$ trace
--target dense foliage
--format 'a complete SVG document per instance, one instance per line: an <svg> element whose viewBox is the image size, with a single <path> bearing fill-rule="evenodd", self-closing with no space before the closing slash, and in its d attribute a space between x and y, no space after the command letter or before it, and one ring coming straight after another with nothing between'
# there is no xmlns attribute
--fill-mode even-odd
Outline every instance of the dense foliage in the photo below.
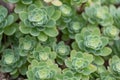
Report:
<svg viewBox="0 0 120 80"><path fill-rule="evenodd" d="M13 11L9 12L9 8L0 4L0 72L4 73L8 73L13 79L17 79L19 76L23 76L25 80L120 80L120 6L120 0L3 0L5 4L10 4L14 6Z"/></svg>

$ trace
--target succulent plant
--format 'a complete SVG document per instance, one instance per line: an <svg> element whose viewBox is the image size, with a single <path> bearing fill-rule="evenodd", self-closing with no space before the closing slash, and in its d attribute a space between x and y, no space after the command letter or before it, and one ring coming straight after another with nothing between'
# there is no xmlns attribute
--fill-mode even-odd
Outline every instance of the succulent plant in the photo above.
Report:
<svg viewBox="0 0 120 80"><path fill-rule="evenodd" d="M0 66L1 66L0 70L5 73L10 73L11 74L13 78L17 78L19 75L20 74L25 75L27 70L27 66L26 64L27 62L26 63L26 58L24 57L20 57L18 49L13 49L15 50L9 49L5 49L2 56L3 56L0 62ZM24 67L24 71L21 71L21 69L22 69L24 65L26 65L26 67Z"/></svg>
<svg viewBox="0 0 120 80"><path fill-rule="evenodd" d="M115 40L112 45L110 45L112 49L112 54L110 55L118 55L116 56L120 57L119 52L120 54L120 48L119 50L120 46L120 39L116 40Z"/></svg>
<svg viewBox="0 0 120 80"><path fill-rule="evenodd" d="M67 44L66 46L64 42L60 42L57 44L56 45L54 49L56 51L57 55L57 59L56 59L59 64L63 64L64 61L70 53L70 48Z"/></svg>
<svg viewBox="0 0 120 80"><path fill-rule="evenodd" d="M93 60L94 60L93 55L87 53L83 53L79 51L80 52L76 52L74 49L72 52L71 50L70 58L69 58L65 60L65 64L67 67L75 72L79 73L83 75L87 76L96 71L97 69L97 67L96 66L92 64Z"/></svg>
<svg viewBox="0 0 120 80"><path fill-rule="evenodd" d="M101 6L97 4L93 4L95 5L92 5L88 7L85 8L85 12L83 13L82 14L83 17L86 21L87 19L89 23L94 24L99 24L103 26L108 26L113 24L113 19L111 14L109 14L110 12L109 13L109 8L106 6Z"/></svg>
<svg viewBox="0 0 120 80"><path fill-rule="evenodd" d="M110 39L117 40L119 39L119 31L120 33L119 29L114 26L111 26L107 27L103 27L103 33L104 35L109 37Z"/></svg>
<svg viewBox="0 0 120 80"><path fill-rule="evenodd" d="M7 35L13 35L15 32L17 28L18 24L14 22L17 20L17 15L13 13L14 14L9 14L8 16L8 12L7 8L4 7L0 5L0 13L1 11L0 16L0 35L4 34L3 33Z"/></svg>
<svg viewBox="0 0 120 80"><path fill-rule="evenodd" d="M120 19L119 12L120 12L120 8L117 8L116 10L115 6L111 5L110 8L110 12L112 16L114 21L114 25L120 29L119 24L120 24L119 19Z"/></svg>
<svg viewBox="0 0 120 80"><path fill-rule="evenodd" d="M21 37L19 40L19 52L20 56L25 56L29 55L29 53L33 50L37 43L37 40L35 38L28 35L24 37Z"/></svg>
<svg viewBox="0 0 120 80"><path fill-rule="evenodd" d="M23 11L19 13L20 18L22 22L21 21L20 26L19 28L22 33L27 34L29 33L33 36L37 36L40 41L45 41L49 38L47 37L56 37L58 34L58 32L56 28L56 22L59 18L61 14L61 12L57 10L56 10L54 6L47 6L45 7L41 6L37 6L36 4L32 4L28 6L27 11Z"/></svg>
<svg viewBox="0 0 120 80"><path fill-rule="evenodd" d="M69 69L65 69L63 70L61 75L57 77L57 79L62 80L81 80L81 76L77 76L74 72Z"/></svg>
<svg viewBox="0 0 120 80"><path fill-rule="evenodd" d="M120 80L120 48L120 6L120 0L0 0L0 80L3 80L1 74L9 76L9 80L13 79L17 80L21 79L28 80Z"/></svg>
<svg viewBox="0 0 120 80"><path fill-rule="evenodd" d="M109 65L110 65L108 68L109 71L117 80L120 79L119 74L120 76L120 70L119 65L120 67L120 61L119 63L120 59L118 56L114 55L109 61Z"/></svg>
<svg viewBox="0 0 120 80"><path fill-rule="evenodd" d="M42 80L46 80L47 79L51 80L55 80L55 78L57 75L58 73L59 75L61 70L58 68L57 64L55 64L55 63L51 61L43 62L39 62L35 60L34 59L31 63L31 64L28 69L27 74L28 80L39 80L37 79Z"/></svg>
<svg viewBox="0 0 120 80"><path fill-rule="evenodd" d="M53 51L51 51L51 48L46 46L46 47L41 46L43 45L38 44L34 49L31 54L34 56L32 57L38 61L45 61L49 60L49 59L54 61L54 60L56 57L56 53Z"/></svg>
<svg viewBox="0 0 120 80"><path fill-rule="evenodd" d="M114 76L108 72L105 72L100 74L100 78L96 79L97 80L116 80Z"/></svg>
<svg viewBox="0 0 120 80"><path fill-rule="evenodd" d="M76 33L75 39L78 45L81 50L86 51L92 53L96 55L106 56L110 54L112 51L109 47L107 47L105 46L109 43L109 39L107 37L101 36L99 28L93 25L90 25L82 29L81 33L77 34Z"/></svg>
<svg viewBox="0 0 120 80"><path fill-rule="evenodd" d="M81 17L83 16L75 16L70 22L66 23L65 28L64 27L62 31L63 35L63 39L64 37L64 35L68 35L68 38L75 39L75 35L80 32L83 27L85 27L87 22ZM73 14L72 17L74 16Z"/></svg>

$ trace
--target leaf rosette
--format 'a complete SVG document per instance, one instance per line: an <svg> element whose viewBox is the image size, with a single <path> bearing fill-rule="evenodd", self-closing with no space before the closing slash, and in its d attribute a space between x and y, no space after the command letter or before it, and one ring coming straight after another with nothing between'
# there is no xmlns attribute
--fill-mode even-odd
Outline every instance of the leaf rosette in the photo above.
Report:
<svg viewBox="0 0 120 80"><path fill-rule="evenodd" d="M89 35L87 36L86 36L84 44L86 47L96 50L98 50L102 47L102 43L103 43L101 38L99 37L101 36L93 35Z"/></svg>
<svg viewBox="0 0 120 80"><path fill-rule="evenodd" d="M120 61L119 63L120 59L118 56L114 55L109 61L109 65L110 65L108 68L109 72L117 79L120 79L119 75L120 77L120 66L119 68L120 64Z"/></svg>
<svg viewBox="0 0 120 80"><path fill-rule="evenodd" d="M28 6L27 11L25 10L20 12L19 15L19 16L21 20L20 27L19 26L20 31L24 34L28 34L28 33L32 35L33 36L37 36L37 38L41 41L45 41L49 38L47 37L56 37L58 35L58 31L56 27L56 21L60 18L61 14L62 13L58 10L56 10L54 6L46 6L46 7L42 5L43 6L37 6L37 4L32 4Z"/></svg>
<svg viewBox="0 0 120 80"><path fill-rule="evenodd" d="M99 80L116 80L116 79L113 75L106 71L107 72L104 72L100 74L100 78L96 79Z"/></svg>
<svg viewBox="0 0 120 80"><path fill-rule="evenodd" d="M109 38L107 37L101 36L101 34L99 28L96 27L92 25L93 26L89 26L87 27L82 29L81 33L77 34L76 33L75 39L77 43L79 48L84 51L86 51L90 53L94 53L96 55L106 56L110 54L112 51L109 47L106 47L106 46L109 42Z"/></svg>
<svg viewBox="0 0 120 80"><path fill-rule="evenodd" d="M25 56L29 55L32 50L33 50L37 43L37 42L36 38L32 37L28 35L24 37L20 37L19 40L19 48L18 46L19 50L19 55L21 56Z"/></svg>
<svg viewBox="0 0 120 80"><path fill-rule="evenodd" d="M114 26L111 26L107 27L103 27L103 33L106 37L107 36L112 40L118 40L119 38L119 31L120 33L119 29Z"/></svg>
<svg viewBox="0 0 120 80"><path fill-rule="evenodd" d="M117 55L119 58L120 56L119 52L120 54L120 48L119 50L120 46L120 39L116 40L115 40L112 45L109 46L112 48L112 54L110 55Z"/></svg>
<svg viewBox="0 0 120 80"><path fill-rule="evenodd" d="M120 18L120 14L119 16L120 10L120 8L115 8L115 6L111 5L110 8L110 13L112 16L114 21L114 25L118 28L120 29L120 25L119 27L120 24L120 20L119 22Z"/></svg>
<svg viewBox="0 0 120 80"><path fill-rule="evenodd" d="M81 79L81 75L77 76L76 73L67 68L62 71L62 75L59 75L61 76L57 78L60 80L80 80Z"/></svg>
<svg viewBox="0 0 120 80"><path fill-rule="evenodd" d="M0 7L0 13L1 11L0 16L0 35L4 34L3 33L10 36L11 35L13 35L16 31L16 30L17 27L15 27L19 25L16 23L15 22L18 18L16 14L13 13L9 14L8 15L8 11L5 7L1 6Z"/></svg>
<svg viewBox="0 0 120 80"><path fill-rule="evenodd" d="M70 53L70 47L68 45L64 45L66 44L62 41L57 44L56 45L54 49L57 54L57 56L56 60L59 64L63 64L65 59L67 58Z"/></svg>
<svg viewBox="0 0 120 80"><path fill-rule="evenodd" d="M38 44L31 53L34 59L38 60L36 61L41 61L54 60L56 57L56 53L55 52L50 49L52 48L45 46L44 48L42 45Z"/></svg>
<svg viewBox="0 0 120 80"><path fill-rule="evenodd" d="M103 26L107 26L112 25L114 21L113 22L113 18L111 14L109 14L110 12L108 7L107 6L103 6L95 4L93 5L92 5L88 7L85 8L85 12L83 13L82 14L83 17L86 21L87 19L89 23L94 24L99 24Z"/></svg>
<svg viewBox="0 0 120 80"><path fill-rule="evenodd" d="M57 65L53 62L51 61L43 62L39 62L35 60L34 59L28 69L27 74L28 80L40 80L38 79L44 80L49 79L50 80L54 80L57 74L60 74L60 70Z"/></svg>
<svg viewBox="0 0 120 80"><path fill-rule="evenodd" d="M80 52L76 52L74 49L72 52L71 50L70 58L66 59L65 62L65 63L67 67L75 72L79 73L83 75L89 75L95 71L97 70L96 66L92 64L93 60L94 60L93 55L87 53L83 53L79 51Z"/></svg>
<svg viewBox="0 0 120 80"><path fill-rule="evenodd" d="M28 13L28 21L32 23L30 24L36 27L41 27L45 24L48 22L49 18L49 15L48 17L47 13L45 9L34 8L36 9L34 9ZM43 28L39 28L41 29Z"/></svg>
<svg viewBox="0 0 120 80"><path fill-rule="evenodd" d="M4 51L2 56L3 56L0 62L1 69L0 70L5 73L10 73L11 74L13 78L15 78L19 76L19 74L25 75L25 74L27 70L27 69L25 66L24 69L25 67L24 71L19 71L23 69L20 68L24 68L23 67L26 63L26 58L24 57L20 57L18 49L13 49L15 50L9 49L5 49L5 51Z"/></svg>

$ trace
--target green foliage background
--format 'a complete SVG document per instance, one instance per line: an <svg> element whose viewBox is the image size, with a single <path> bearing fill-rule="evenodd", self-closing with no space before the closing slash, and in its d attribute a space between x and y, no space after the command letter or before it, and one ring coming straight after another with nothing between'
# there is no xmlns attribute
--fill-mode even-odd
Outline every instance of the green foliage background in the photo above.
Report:
<svg viewBox="0 0 120 80"><path fill-rule="evenodd" d="M15 7L10 12L10 7L0 5L0 72L7 73L11 75L12 79L17 79L20 75L25 76L24 79L27 80L120 80L120 6L120 0L4 0L4 4L10 4Z"/></svg>

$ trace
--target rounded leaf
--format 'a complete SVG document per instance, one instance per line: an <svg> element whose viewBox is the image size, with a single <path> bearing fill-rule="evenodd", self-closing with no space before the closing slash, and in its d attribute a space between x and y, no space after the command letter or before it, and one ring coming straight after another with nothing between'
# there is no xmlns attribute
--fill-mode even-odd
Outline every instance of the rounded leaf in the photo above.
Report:
<svg viewBox="0 0 120 80"><path fill-rule="evenodd" d="M45 34L51 37L56 37L58 34L58 30L55 28L46 28L44 31Z"/></svg>
<svg viewBox="0 0 120 80"><path fill-rule="evenodd" d="M48 36L42 32L40 32L40 34L36 37L41 41L46 41L48 38Z"/></svg>

